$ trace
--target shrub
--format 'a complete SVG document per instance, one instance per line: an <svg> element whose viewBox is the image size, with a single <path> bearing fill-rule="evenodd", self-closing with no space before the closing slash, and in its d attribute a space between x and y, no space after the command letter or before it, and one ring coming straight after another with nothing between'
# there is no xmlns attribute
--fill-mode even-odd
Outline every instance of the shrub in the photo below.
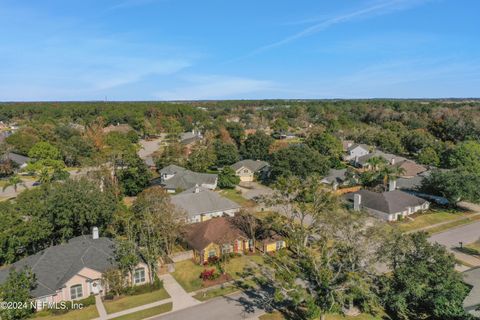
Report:
<svg viewBox="0 0 480 320"><path fill-rule="evenodd" d="M137 295L154 291L158 290L162 288L163 288L163 281L157 278L154 282L150 284L150 283L142 285L134 286L127 288L124 293L130 295Z"/></svg>
<svg viewBox="0 0 480 320"><path fill-rule="evenodd" d="M215 273L215 269L211 269L209 270L205 269L202 273L201 271L200 278L204 281L209 280L213 280L217 278L219 276Z"/></svg>
<svg viewBox="0 0 480 320"><path fill-rule="evenodd" d="M220 259L216 256L211 256L213 257L209 257L208 260L208 265L212 265L210 266L218 264L219 260Z"/></svg>

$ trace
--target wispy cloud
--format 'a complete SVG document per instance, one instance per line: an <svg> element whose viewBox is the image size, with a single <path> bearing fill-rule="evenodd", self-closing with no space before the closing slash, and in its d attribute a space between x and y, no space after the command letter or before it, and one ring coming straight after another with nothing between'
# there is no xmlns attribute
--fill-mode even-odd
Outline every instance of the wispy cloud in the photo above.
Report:
<svg viewBox="0 0 480 320"><path fill-rule="evenodd" d="M155 96L162 100L197 100L229 98L244 98L249 94L277 90L276 84L270 81L239 77L212 75L208 76L191 76L185 79L191 85L188 85L170 90L161 91L156 93Z"/></svg>
<svg viewBox="0 0 480 320"><path fill-rule="evenodd" d="M118 1L120 2L110 7L111 10L120 9L122 9L134 7L146 5L161 1L166 1L164 0L126 0L122 1Z"/></svg>
<svg viewBox="0 0 480 320"><path fill-rule="evenodd" d="M431 0L391 0L381 2L361 9L320 21L294 34L276 42L260 47L250 53L249 56L277 47L278 47L325 30L335 25L348 22L356 19L365 18L391 13L396 11L405 10L424 3ZM301 22L307 21L305 20Z"/></svg>

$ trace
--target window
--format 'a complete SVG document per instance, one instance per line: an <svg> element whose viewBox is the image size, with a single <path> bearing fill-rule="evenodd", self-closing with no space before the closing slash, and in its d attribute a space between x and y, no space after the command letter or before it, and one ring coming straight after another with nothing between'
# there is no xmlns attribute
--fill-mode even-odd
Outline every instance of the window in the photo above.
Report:
<svg viewBox="0 0 480 320"><path fill-rule="evenodd" d="M208 255L209 259L211 257L215 257L216 255L216 251L213 249L209 251Z"/></svg>
<svg viewBox="0 0 480 320"><path fill-rule="evenodd" d="M222 254L227 254L231 252L231 246L228 244L224 244L222 247Z"/></svg>
<svg viewBox="0 0 480 320"><path fill-rule="evenodd" d="M135 270L134 275L134 283L136 284L145 282L146 278L145 277L145 269L143 268L139 268Z"/></svg>
<svg viewBox="0 0 480 320"><path fill-rule="evenodd" d="M75 285L70 287L70 292L71 298L72 300L77 299L83 297L82 285Z"/></svg>
<svg viewBox="0 0 480 320"><path fill-rule="evenodd" d="M279 250L283 248L283 241L277 241L276 244L276 250Z"/></svg>

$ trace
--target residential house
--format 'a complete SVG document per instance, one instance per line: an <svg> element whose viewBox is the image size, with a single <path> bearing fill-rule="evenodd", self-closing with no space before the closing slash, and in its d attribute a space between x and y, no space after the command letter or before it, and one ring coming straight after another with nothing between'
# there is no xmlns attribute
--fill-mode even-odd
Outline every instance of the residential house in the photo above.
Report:
<svg viewBox="0 0 480 320"><path fill-rule="evenodd" d="M367 190L360 190L360 191L346 195L347 200L352 201L354 210L356 211L365 210L374 216L383 220L390 221L394 221L417 212L428 210L430 204L428 201L408 193L398 190L394 190L381 193L374 192Z"/></svg>
<svg viewBox="0 0 480 320"><path fill-rule="evenodd" d="M242 254L250 250L251 240L249 240L245 233L234 225L231 218L223 217L218 217L207 221L194 224L188 226L185 235L185 240L189 247L189 248L193 249L195 261L201 264L207 262L210 257L221 257L222 255L231 253Z"/></svg>
<svg viewBox="0 0 480 320"><path fill-rule="evenodd" d="M354 144L347 148L347 153L344 157L345 162L346 161L355 161L359 158L369 154L370 152L371 147L367 145L363 144Z"/></svg>
<svg viewBox="0 0 480 320"><path fill-rule="evenodd" d="M32 159L31 158L15 153L11 152L6 155L6 160L8 160L12 161L15 165L16 166L21 169L25 168L27 165Z"/></svg>
<svg viewBox="0 0 480 320"><path fill-rule="evenodd" d="M118 124L117 122L117 125L110 125L102 129L103 133L107 134L111 132L117 132L125 134L131 131L135 131L134 130L130 125L126 124Z"/></svg>
<svg viewBox="0 0 480 320"><path fill-rule="evenodd" d="M463 272L464 282L471 287L471 289L468 295L465 299L463 303L464 310L469 313L476 318L480 318L480 268L478 267Z"/></svg>
<svg viewBox="0 0 480 320"><path fill-rule="evenodd" d="M264 253L273 253L278 251L284 248L286 248L286 242L284 238L278 234L273 232L271 232L268 236L264 237L256 242L256 248L260 251Z"/></svg>
<svg viewBox="0 0 480 320"><path fill-rule="evenodd" d="M114 256L115 244L111 239L104 237L99 237L98 229L94 228L92 235L76 237L63 244L52 246L35 254L22 259L8 267L0 270L0 284L6 281L11 269L20 270L28 268L35 274L36 286L30 293L39 306L43 304L84 299L91 295L104 295L108 289L103 287L102 276L105 271L116 267ZM136 285L147 284L150 278L148 268L145 263L141 262L135 267L132 282Z"/></svg>
<svg viewBox="0 0 480 320"><path fill-rule="evenodd" d="M265 177L268 173L269 167L268 163L264 161L258 160L245 159L237 162L230 166L235 172L238 177L240 177L240 181L245 182L250 182L254 181L255 176L260 176Z"/></svg>
<svg viewBox="0 0 480 320"><path fill-rule="evenodd" d="M336 190L339 186L343 186L348 185L349 181L346 175L347 171L347 169L330 169L330 170L327 175L320 182L324 184L331 185L334 190Z"/></svg>
<svg viewBox="0 0 480 320"><path fill-rule="evenodd" d="M343 151L346 152L355 144L353 140L342 140L342 143Z"/></svg>
<svg viewBox="0 0 480 320"><path fill-rule="evenodd" d="M171 197L171 202L178 208L184 211L187 215L187 222L194 223L206 221L214 217L228 216L232 217L240 210L241 206L237 203L226 198L215 192L197 185L192 188Z"/></svg>
<svg viewBox="0 0 480 320"><path fill-rule="evenodd" d="M379 150L376 150L372 152L362 156L355 158L352 160L352 164L356 166L357 167L365 169L370 169L371 167L369 160L375 157L382 158L390 165L394 165L401 162L406 161L407 159L403 157L388 153L385 153Z"/></svg>
<svg viewBox="0 0 480 320"><path fill-rule="evenodd" d="M170 193L174 193L180 190L185 190L190 189L198 185L198 186L212 190L217 188L218 174L197 173L176 165L170 165L160 170L160 178L155 179L152 183L154 184L158 184L168 191Z"/></svg>
<svg viewBox="0 0 480 320"><path fill-rule="evenodd" d="M413 178L422 173L428 170L425 166L419 164L411 160L406 159L395 163L394 165L404 170L400 177L405 178Z"/></svg>
<svg viewBox="0 0 480 320"><path fill-rule="evenodd" d="M185 146L184 147L184 151L186 155L189 155L192 151L193 146L198 142L202 140L203 140L203 136L199 131L193 130L191 131L182 133L180 137L180 143Z"/></svg>

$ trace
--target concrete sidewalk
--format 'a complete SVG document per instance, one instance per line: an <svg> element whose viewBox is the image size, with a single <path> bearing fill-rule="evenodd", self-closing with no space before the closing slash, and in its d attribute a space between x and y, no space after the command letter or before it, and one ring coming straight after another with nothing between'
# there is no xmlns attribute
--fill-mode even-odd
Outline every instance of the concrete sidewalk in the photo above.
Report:
<svg viewBox="0 0 480 320"><path fill-rule="evenodd" d="M171 297L173 304L172 311L176 311L200 304L200 302L192 297L189 293L186 292L170 274L165 274L160 276L160 278L163 282L164 287Z"/></svg>

